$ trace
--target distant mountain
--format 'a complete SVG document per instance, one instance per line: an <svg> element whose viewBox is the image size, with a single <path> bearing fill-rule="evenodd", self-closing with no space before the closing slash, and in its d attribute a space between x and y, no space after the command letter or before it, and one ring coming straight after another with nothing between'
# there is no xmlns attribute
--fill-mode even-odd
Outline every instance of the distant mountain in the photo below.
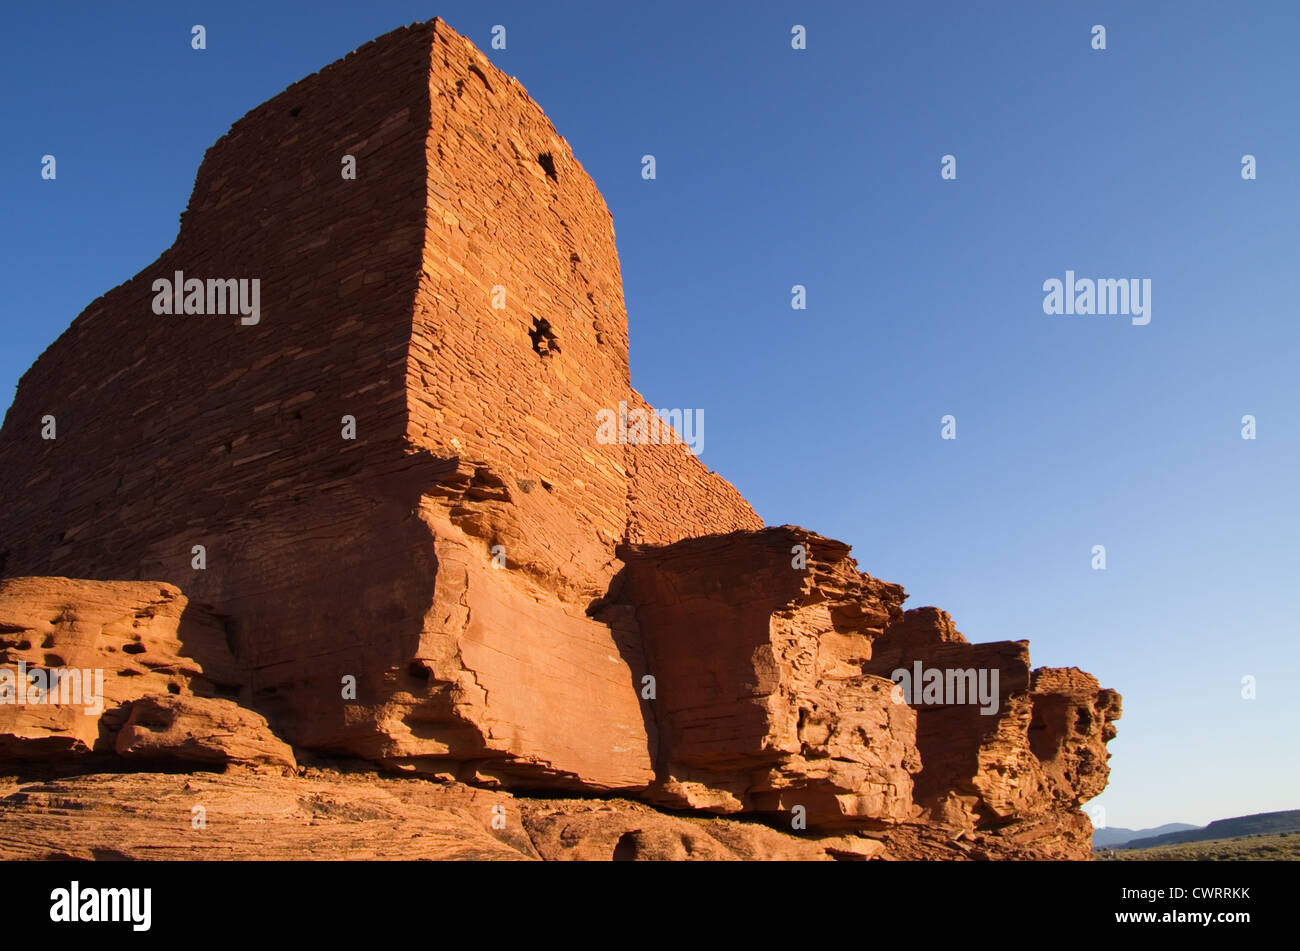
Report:
<svg viewBox="0 0 1300 951"><path fill-rule="evenodd" d="M1163 834L1202 828L1191 824L1181 823L1168 823L1157 827L1135 830L1119 827L1099 829L1094 831L1092 839L1093 847L1118 847L1134 839L1154 837Z"/></svg>
<svg viewBox="0 0 1300 951"><path fill-rule="evenodd" d="M1121 843L1101 843L1107 847L1122 847L1126 849L1139 849L1190 842L1232 838L1249 835L1288 832L1300 832L1300 809L1277 812L1256 814L1213 821L1205 827L1195 827L1148 836L1145 832L1159 832L1159 829L1145 830ZM1122 830L1100 830L1104 832L1119 832ZM1094 847L1098 844L1095 832Z"/></svg>

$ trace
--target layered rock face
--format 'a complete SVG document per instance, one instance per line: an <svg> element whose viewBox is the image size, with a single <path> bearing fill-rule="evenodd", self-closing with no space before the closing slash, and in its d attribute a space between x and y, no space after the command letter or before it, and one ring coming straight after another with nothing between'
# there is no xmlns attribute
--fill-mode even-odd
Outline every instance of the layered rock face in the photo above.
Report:
<svg viewBox="0 0 1300 951"><path fill-rule="evenodd" d="M6 670L26 674L7 684L0 673L0 757L23 761L63 762L83 758L92 766L116 756L155 765L224 764L228 763L294 765L292 749L272 733L263 717L239 704L241 675L227 647L224 620L187 600L173 585L141 582L103 582L53 578L25 578L0 581L0 650Z"/></svg>
<svg viewBox="0 0 1300 951"><path fill-rule="evenodd" d="M1102 789L1120 698L1080 671L1030 670L1025 642L970 646L937 609L903 610L904 590L859 572L847 545L794 527L767 528L731 484L702 465L680 440L601 439L598 419L653 411L630 384L627 323L610 214L595 186L525 89L436 20L390 33L298 83L241 119L205 156L175 244L143 272L90 305L24 376L0 433L0 634L9 664L100 666L111 686L103 715L0 706L0 755L292 767L294 750L348 757L450 783L636 795L665 807L803 820L812 828L894 836L896 854L927 854L930 827L1017 837L1022 854L1086 855L1087 823L1077 806ZM989 712L961 699L900 698L895 671L923 666L999 673ZM210 311L215 280L259 281L254 313L158 313L160 279L180 284L178 301L197 278L193 309ZM835 846L863 858L887 845ZM623 849L659 854L651 835Z"/></svg>
<svg viewBox="0 0 1300 951"><path fill-rule="evenodd" d="M864 673L874 639L901 617L902 589L857 572L844 544L799 529L783 528L687 540L668 546L631 546L621 552L627 563L616 596L636 608L629 613L628 631L639 631L657 692L652 708L657 737L656 782L652 797L667 805L720 811L784 811L801 804L815 824L830 824L844 818L905 819L912 817L912 773L921 767L915 744L916 713L909 705L892 702L892 681Z"/></svg>
<svg viewBox="0 0 1300 951"><path fill-rule="evenodd" d="M253 696L295 743L471 777L526 773L539 783L633 789L652 780L642 720L626 663L609 629L583 614L614 574L614 549L632 522L649 538L762 525L737 492L678 445L657 446L629 467L629 446L595 441L594 411L641 401L629 387L626 322L610 215L597 191L538 107L464 39L436 22L392 33L290 88L237 123L205 156L175 245L138 276L95 302L25 376L1 437L4 573L169 581L235 619L233 645ZM153 281L189 277L260 279L260 318L153 314ZM57 439L33 438L46 414L57 420ZM529 334L543 323L554 340L543 354ZM356 677L356 702L341 703L342 679ZM356 179L342 178L344 155L356 159ZM355 419L356 439L342 438L344 416ZM503 546L505 572L489 558L494 544ZM205 546L206 568L193 568L195 545Z"/></svg>
<svg viewBox="0 0 1300 951"><path fill-rule="evenodd" d="M1105 745L1116 733L1113 723L1121 714L1120 697L1080 671L1043 668L1030 672L1028 641L969 644L956 629L948 613L931 607L909 610L874 645L874 654L863 669L886 676L897 670L915 670L948 672L997 671L996 704L954 703L947 697L934 704L919 696L917 742L924 767L916 778L915 799L932 819L967 828L998 824L1057 811L1071 811L1103 790L1107 775Z"/></svg>

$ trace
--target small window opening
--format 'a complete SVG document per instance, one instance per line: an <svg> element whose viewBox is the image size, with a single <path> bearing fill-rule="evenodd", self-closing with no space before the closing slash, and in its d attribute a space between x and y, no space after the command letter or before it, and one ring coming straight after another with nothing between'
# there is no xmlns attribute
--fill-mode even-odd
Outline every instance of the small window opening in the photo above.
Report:
<svg viewBox="0 0 1300 951"><path fill-rule="evenodd" d="M544 357L549 356L560 351L558 340L548 321L533 317L533 328L529 333L535 352Z"/></svg>

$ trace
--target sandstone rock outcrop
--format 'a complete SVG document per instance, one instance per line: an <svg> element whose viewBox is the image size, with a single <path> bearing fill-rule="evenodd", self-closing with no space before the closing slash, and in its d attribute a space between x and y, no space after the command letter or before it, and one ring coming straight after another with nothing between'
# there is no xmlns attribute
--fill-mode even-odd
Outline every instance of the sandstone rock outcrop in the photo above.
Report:
<svg viewBox="0 0 1300 951"><path fill-rule="evenodd" d="M297 776L280 769L231 766L224 772L98 774L38 779L0 778L0 859L219 859L223 860L394 859L518 860L538 857L522 828L518 809L509 796L481 789L307 770ZM492 830L493 805L501 805L507 819L504 831Z"/></svg>
<svg viewBox="0 0 1300 951"><path fill-rule="evenodd" d="M863 672L874 640L901 616L902 589L857 572L845 544L799 529L787 527L686 540L667 546L631 546L619 552L627 563L617 596L630 605L629 636L640 633L657 692L653 710L657 739L657 778L652 797L668 806L705 808L721 812L756 811L779 812L801 804L814 824L827 825L844 818L899 820L912 817L912 773L921 767L915 744L916 714L909 705L892 702L892 681Z"/></svg>
<svg viewBox="0 0 1300 951"><path fill-rule="evenodd" d="M0 581L0 649L6 669L27 674L32 684L0 683L0 756L30 762L85 757L93 764L115 755L154 763L275 763L294 766L292 749L272 733L262 715L237 704L242 676L228 650L223 619L189 602L176 587L164 583L87 581L62 578L19 578Z"/></svg>
<svg viewBox="0 0 1300 951"><path fill-rule="evenodd" d="M468 42L436 21L391 33L297 84L240 120L205 156L175 244L141 274L94 302L24 376L0 437L0 467L8 474L0 500L0 570L7 574L169 581L236 620L232 643L253 695L291 741L413 768L585 788L636 789L652 780L641 713L612 631L583 613L616 571L615 547L631 531L650 541L762 525L734 488L702 466L682 445L602 445L594 439L596 410L645 404L629 385L626 319L610 215L594 185L536 104ZM259 322L212 315L156 315L154 283L178 272L199 279L242 277L260 280ZM543 323L559 345L541 354L530 334ZM58 438L44 441L36 428L47 414L58 422ZM356 703L338 703L345 676L357 678ZM344 154L358 162L355 181L340 177ZM356 419L356 440L341 438L343 417ZM508 570L496 570L490 554L499 544ZM193 568L195 545L205 548L206 568ZM526 640L508 639L527 617Z"/></svg>
<svg viewBox="0 0 1300 951"><path fill-rule="evenodd" d="M124 759L224 766L229 763L277 765L291 768L296 765L291 748L269 732L264 719L254 712L220 699L166 696L141 698L131 704L128 718L114 738L114 751Z"/></svg>
<svg viewBox="0 0 1300 951"><path fill-rule="evenodd" d="M610 214L594 184L526 90L440 21L384 35L251 111L205 154L175 244L138 275L91 304L24 376L0 436L0 631L7 663L103 668L108 700L100 717L41 705L0 706L0 758L65 762L81 757L206 769L247 764L290 775L300 754L354 758L450 785L639 797L662 807L808 823L809 840L715 818L707 835L645 805L528 810L529 857L971 857L1087 855L1088 825L1077 806L1101 790L1120 698L1080 671L1030 670L1025 642L970 645L936 608L903 611L904 589L859 572L846 544L795 527L767 528L741 496L675 437L602 439L596 420L655 412L630 385L626 312ZM899 699L895 670L922 668L998 671L991 712L961 700ZM260 282L256 314L211 307L226 279ZM494 854L496 847L474 832L464 848Z"/></svg>
<svg viewBox="0 0 1300 951"><path fill-rule="evenodd" d="M536 799L479 787L311 767L298 770L233 765L223 772L95 773L37 778L0 776L0 860L29 859L414 860L677 861L779 860L783 861L1065 858L1074 856L1059 827L1048 821L1045 828L1009 827L988 832L959 832L928 824L907 824L861 833L796 833L732 818L667 814L644 804L621 799Z"/></svg>
<svg viewBox="0 0 1300 951"><path fill-rule="evenodd" d="M922 703L917 706L917 741L924 767L916 777L916 799L929 818L966 828L1003 823L1056 810L1073 810L1105 788L1105 745L1116 733L1112 722L1121 715L1119 694L1101 689L1095 679L1076 670L1030 669L1028 641L968 644L945 611L928 607L908 611L874 645L873 656L863 669L888 677L893 670L915 668L948 671L998 671L997 709L988 715L977 703Z"/></svg>

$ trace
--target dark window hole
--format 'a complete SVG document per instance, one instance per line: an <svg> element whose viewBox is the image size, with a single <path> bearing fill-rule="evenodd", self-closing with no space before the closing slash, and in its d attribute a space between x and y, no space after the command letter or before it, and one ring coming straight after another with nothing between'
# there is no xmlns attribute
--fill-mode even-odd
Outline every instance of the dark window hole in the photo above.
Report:
<svg viewBox="0 0 1300 951"><path fill-rule="evenodd" d="M533 317L533 328L529 333L535 352L544 357L560 352L560 347L556 336L547 320Z"/></svg>

